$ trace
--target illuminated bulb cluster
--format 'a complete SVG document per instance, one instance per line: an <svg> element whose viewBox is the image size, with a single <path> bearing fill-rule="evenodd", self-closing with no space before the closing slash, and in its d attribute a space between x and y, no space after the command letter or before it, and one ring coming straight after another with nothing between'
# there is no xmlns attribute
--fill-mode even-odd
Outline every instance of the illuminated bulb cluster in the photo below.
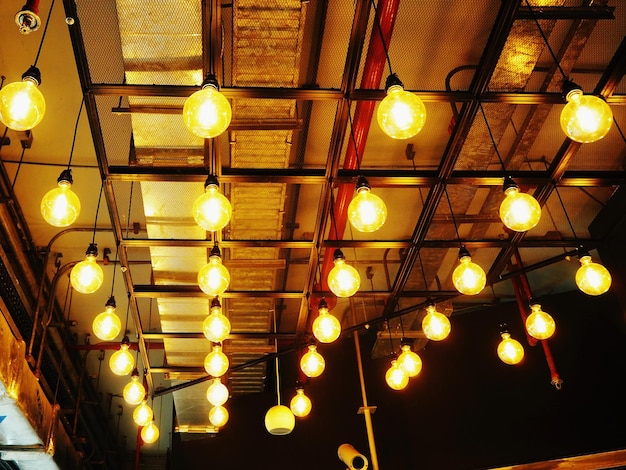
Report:
<svg viewBox="0 0 626 470"><path fill-rule="evenodd" d="M158 439L160 434L159 430L153 420L148 425L143 427L140 434L142 439L144 443L149 444L156 442Z"/></svg>
<svg viewBox="0 0 626 470"><path fill-rule="evenodd" d="M399 366L397 359L392 359L390 368L387 371L385 375L385 379L389 387L395 390L403 390L408 384L409 380L409 376L406 371Z"/></svg>
<svg viewBox="0 0 626 470"><path fill-rule="evenodd" d="M419 355L413 351L412 351L410 343L403 340L401 347L401 352L397 359L396 363L398 367L406 373L409 378L416 377L421 372L422 368L422 361Z"/></svg>
<svg viewBox="0 0 626 470"><path fill-rule="evenodd" d="M38 86L41 82L41 73L37 67L31 66L22 76L22 81L11 83L3 87L0 91L0 121L9 128L18 131L24 131L32 129L40 123L44 116L46 109L46 105L45 100Z"/></svg>
<svg viewBox="0 0 626 470"><path fill-rule="evenodd" d="M317 350L317 346L314 344L309 344L308 347L308 352L304 354L301 358L300 363L300 367L303 373L308 377L312 378L320 376L323 372L325 368L325 361L323 357Z"/></svg>
<svg viewBox="0 0 626 470"><path fill-rule="evenodd" d="M145 398L146 393L145 389L143 385L139 380L139 374L137 369L135 368L131 375L131 381L124 387L123 392L123 396L126 402L131 405L139 405Z"/></svg>
<svg viewBox="0 0 626 470"><path fill-rule="evenodd" d="M97 315L93 320L92 327L94 334L100 339L104 341L112 341L117 337L121 330L121 323L120 319L115 312L116 306L115 298L111 296L105 305L105 311Z"/></svg>
<svg viewBox="0 0 626 470"><path fill-rule="evenodd" d="M278 404L271 407L267 412L265 416L265 426L268 432L273 435L285 435L290 433L295 427L295 417L291 409L283 405Z"/></svg>
<svg viewBox="0 0 626 470"><path fill-rule="evenodd" d="M294 416L302 418L307 416L310 414L312 407L312 403L310 399L304 392L304 388L301 386L296 386L296 395L291 399L290 404L290 408Z"/></svg>
<svg viewBox="0 0 626 470"><path fill-rule="evenodd" d="M139 426L147 426L153 419L153 413L152 408L148 405L146 400L144 399L140 405L136 407L133 413L133 419L135 423Z"/></svg>
<svg viewBox="0 0 626 470"><path fill-rule="evenodd" d="M213 426L218 427L223 427L228 421L229 417L229 413L227 409L223 406L219 405L220 406L213 406L209 412L209 420Z"/></svg>
<svg viewBox="0 0 626 470"><path fill-rule="evenodd" d="M358 271L353 267L345 263L345 257L343 253L340 249L336 249L334 253L334 266L328 274L328 285L331 291L338 297L347 298L345 297L350 297L356 293L360 286L360 277Z"/></svg>
<svg viewBox="0 0 626 470"><path fill-rule="evenodd" d="M229 102L219 90L218 83L215 74L208 74L201 85L201 89L195 92L185 100L183 111L183 117L186 127L194 134L203 138L213 138L223 133L229 126L232 116L232 110Z"/></svg>
<svg viewBox="0 0 626 470"><path fill-rule="evenodd" d="M216 296L223 294L228 288L230 281L230 274L227 268L222 264L221 253L217 244L211 250L208 263L201 268L197 275L198 284L202 291L206 293L207 295Z"/></svg>
<svg viewBox="0 0 626 470"><path fill-rule="evenodd" d="M472 262L469 252L465 247L461 247L459 254L459 259L460 263L453 272L452 276L452 280L455 287L461 294L470 295L475 295L481 292L486 284L486 276L484 270L478 265Z"/></svg>
<svg viewBox="0 0 626 470"><path fill-rule="evenodd" d="M110 368L113 373L120 376L124 376L130 374L135 367L133 355L129 352L130 342L129 337L125 335L120 345L120 349L111 355L109 362Z"/></svg>
<svg viewBox="0 0 626 470"><path fill-rule="evenodd" d="M378 196L372 193L370 186L365 177L360 176L357 182L356 189L357 195L353 198L348 207L348 218L352 226L358 231L368 233L375 232L383 226L387 217L387 208L383 200Z"/></svg>
<svg viewBox="0 0 626 470"><path fill-rule="evenodd" d="M333 315L329 313L328 304L322 297L318 305L319 316L314 321L312 326L313 334L317 340L323 343L331 343L338 339L341 333L341 325L338 319Z"/></svg>
<svg viewBox="0 0 626 470"><path fill-rule="evenodd" d="M531 229L537 225L541 216L541 207L535 198L528 194L520 192L519 186L512 181L508 176L505 180L504 187L505 198L500 205L499 214L502 221L505 226L514 231L523 232Z"/></svg>
<svg viewBox="0 0 626 470"><path fill-rule="evenodd" d="M223 342L228 336L231 330L231 325L229 320L222 312L222 308L218 298L216 296L211 302L210 313L204 321L203 324L203 332L205 337L210 341L217 343Z"/></svg>
<svg viewBox="0 0 626 470"><path fill-rule="evenodd" d="M192 212L194 219L198 225L207 231L212 232L218 231L225 227L230 221L232 214L232 206L230 202L224 195L219 192L219 186L217 177L213 175L209 175L205 183L205 192L194 201Z"/></svg>
<svg viewBox="0 0 626 470"><path fill-rule="evenodd" d="M603 138L608 133L612 126L613 120L613 116L610 106L602 99L592 95L584 95L582 89L578 85L568 80L564 84L564 91L566 94L567 103L561 112L560 119L560 124L563 131L569 138L577 142L584 143L588 143L595 142Z"/></svg>
<svg viewBox="0 0 626 470"><path fill-rule="evenodd" d="M515 365L521 362L524 356L524 350L522 345L516 340L511 337L510 333L505 331L500 334L502 339L497 348L497 353L502 362L509 365Z"/></svg>
<svg viewBox="0 0 626 470"><path fill-rule="evenodd" d="M211 384L207 389L206 396L208 402L214 406L220 406L225 404L228 399L229 395L228 389L222 382L220 378L214 378Z"/></svg>
<svg viewBox="0 0 626 470"><path fill-rule="evenodd" d="M92 293L98 290L102 284L104 277L102 268L97 263L98 250L96 243L91 243L88 247L85 259L74 266L71 271L70 276L70 281L73 288L78 292L86 294Z"/></svg>
<svg viewBox="0 0 626 470"><path fill-rule="evenodd" d="M57 180L58 187L47 192L42 199L40 205L40 211L45 221L49 224L56 227L65 227L69 226L75 222L80 214L81 206L79 198L71 189L73 181L70 169L65 169L61 174Z"/></svg>
<svg viewBox="0 0 626 470"><path fill-rule="evenodd" d="M431 303L426 308L427 313L422 321L422 330L427 338L434 341L441 341L448 337L451 330L451 325L447 316L437 311L435 305Z"/></svg>
<svg viewBox="0 0 626 470"><path fill-rule="evenodd" d="M207 354L204 361L204 365L206 372L210 375L214 377L220 377L224 375L227 371L229 366L229 360L227 356L222 352L222 348L220 344L214 344L211 352Z"/></svg>
<svg viewBox="0 0 626 470"><path fill-rule="evenodd" d="M385 87L387 95L381 102L378 107L377 118L379 125L385 134L394 139L408 139L418 134L422 129L426 120L426 109L421 99L414 94L404 90L403 84L399 79L396 74L392 74L387 78Z"/></svg>
<svg viewBox="0 0 626 470"><path fill-rule="evenodd" d="M591 256L584 254L579 259L581 266L577 271L575 277L576 284L581 291L589 295L600 295L608 291L612 282L611 276L608 270L601 264L592 262Z"/></svg>
<svg viewBox="0 0 626 470"><path fill-rule="evenodd" d="M554 319L547 313L542 310L540 304L533 304L531 307L531 313L527 318L525 323L526 329L529 335L536 339L543 340L550 338L554 334L556 325Z"/></svg>

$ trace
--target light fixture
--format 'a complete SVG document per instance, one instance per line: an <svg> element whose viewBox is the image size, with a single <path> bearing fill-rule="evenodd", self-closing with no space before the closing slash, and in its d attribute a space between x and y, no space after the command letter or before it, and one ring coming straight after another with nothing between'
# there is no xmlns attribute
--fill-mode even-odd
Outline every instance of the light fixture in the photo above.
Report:
<svg viewBox="0 0 626 470"><path fill-rule="evenodd" d="M195 92L185 100L183 111L183 117L185 124L190 131L197 136L204 138L213 138L218 136L224 132L229 126L232 116L232 110L229 102L219 90L219 85L215 74L209 72L201 85L201 89Z"/></svg>
<svg viewBox="0 0 626 470"><path fill-rule="evenodd" d="M560 119L560 124L563 131L569 138L577 142L584 143L590 143L595 142L603 138L608 133L612 126L613 120L613 115L610 107L602 98L592 95L584 95L580 86L571 81L566 79L563 85L563 90L567 103L561 112Z"/></svg>
<svg viewBox="0 0 626 470"><path fill-rule="evenodd" d="M537 200L529 194L521 192L519 187L509 176L505 177L503 189L505 196L500 206L499 213L501 220L505 226L514 231L523 232L531 229L537 225L541 216L541 208Z"/></svg>
<svg viewBox="0 0 626 470"><path fill-rule="evenodd" d="M86 251L86 256L84 260L76 264L72 269L70 275L70 281L73 288L78 292L88 294L95 292L101 287L104 277L102 268L98 265L96 260L98 255L97 245L94 243L90 243Z"/></svg>
<svg viewBox="0 0 626 470"><path fill-rule="evenodd" d="M422 329L426 337L431 340L440 341L448 337L451 329L451 325L447 316L437 311L434 303L430 302L426 307L427 314L425 316L422 321Z"/></svg>
<svg viewBox="0 0 626 470"><path fill-rule="evenodd" d="M320 376L323 372L325 368L325 361L323 357L317 350L317 346L314 344L308 344L308 352L304 354L301 358L300 363L300 367L303 373L308 377L312 378Z"/></svg>
<svg viewBox="0 0 626 470"><path fill-rule="evenodd" d="M312 326L313 334L317 340L323 343L332 343L341 335L341 325L338 319L333 315L329 313L328 304L323 297L318 304L318 309L319 315L314 321Z"/></svg>
<svg viewBox="0 0 626 470"><path fill-rule="evenodd" d="M112 372L117 375L122 376L129 375L135 366L133 355L129 352L130 342L129 337L125 335L120 345L120 349L112 354L109 361L109 365Z"/></svg>
<svg viewBox="0 0 626 470"><path fill-rule="evenodd" d="M231 329L231 325L229 319L223 314L221 305L217 296L212 299L209 314L203 322L203 332L205 337L210 341L216 343L220 343L226 339L230 333Z"/></svg>
<svg viewBox="0 0 626 470"><path fill-rule="evenodd" d="M404 86L396 74L392 73L387 77L385 86L386 96L378 106L377 117L378 124L385 134L394 139L408 139L418 134L422 129L426 121L426 109L422 100L416 95L404 90Z"/></svg>
<svg viewBox="0 0 626 470"><path fill-rule="evenodd" d="M147 426L153 419L153 412L152 408L148 405L146 400L144 399L140 405L136 407L133 413L133 419L135 423L139 426Z"/></svg>
<svg viewBox="0 0 626 470"><path fill-rule="evenodd" d="M271 407L267 412L265 416L265 426L268 432L273 435L285 435L290 433L295 427L295 417L291 410L287 406L278 404Z"/></svg>
<svg viewBox="0 0 626 470"><path fill-rule="evenodd" d="M531 307L531 314L526 319L525 326L529 335L539 340L544 340L549 338L554 334L555 328L555 321L550 315L542 310L540 304L533 304Z"/></svg>
<svg viewBox="0 0 626 470"><path fill-rule="evenodd" d="M358 271L353 267L349 265L345 262L345 257L343 253L340 249L336 249L334 253L334 266L328 274L328 285L331 291L338 297L350 297L356 293L360 286L360 277Z"/></svg>
<svg viewBox="0 0 626 470"><path fill-rule="evenodd" d="M212 232L218 231L225 227L230 221L232 214L232 206L230 202L219 190L219 185L217 177L211 173L207 178L204 185L205 192L194 201L192 212L194 219L198 225L207 231Z"/></svg>
<svg viewBox="0 0 626 470"><path fill-rule="evenodd" d="M290 408L292 412L295 416L300 418L308 416L310 414L312 407L312 403L309 397L305 395L303 386L301 384L297 384L296 389L296 395L291 398L290 404Z"/></svg>
<svg viewBox="0 0 626 470"><path fill-rule="evenodd" d="M142 439L144 443L149 444L156 442L158 440L160 433L158 428L153 419L148 425L143 427L140 434Z"/></svg>
<svg viewBox="0 0 626 470"><path fill-rule="evenodd" d="M357 180L356 189L357 194L351 201L348 207L348 217L351 224L355 229L361 232L374 232L381 228L385 222L387 217L387 208L383 200L378 196L371 192L371 187L365 177L361 176Z"/></svg>
<svg viewBox="0 0 626 470"><path fill-rule="evenodd" d="M206 293L207 295L216 296L223 294L228 288L230 281L230 274L227 268L222 263L221 253L217 244L217 242L211 250L208 263L201 268L197 276L198 284L202 291Z"/></svg>
<svg viewBox="0 0 626 470"><path fill-rule="evenodd" d="M41 74L39 69L33 65L22 75L22 81L11 83L3 87L0 91L0 121L9 128L18 131L24 131L32 129L40 123L44 116L46 108L45 99L38 87L41 83Z"/></svg>
<svg viewBox="0 0 626 470"><path fill-rule="evenodd" d="M220 405L221 406L213 406L209 412L209 420L213 426L218 427L222 427L228 422L229 418L229 412L225 407Z"/></svg>
<svg viewBox="0 0 626 470"><path fill-rule="evenodd" d="M121 331L121 321L115 312L116 310L116 304L114 296L110 296L105 305L105 310L95 317L92 324L93 333L101 340L106 341L111 341L115 339Z"/></svg>
<svg viewBox="0 0 626 470"><path fill-rule="evenodd" d="M407 374L409 378L419 375L422 369L422 361L419 355L412 351L410 342L404 338L401 340L401 352L397 359L397 366L403 370Z"/></svg>
<svg viewBox="0 0 626 470"><path fill-rule="evenodd" d="M502 339L497 348L497 353L502 362L509 365L516 365L524 358L524 350L521 344L517 340L513 339L508 331L501 331L501 337Z"/></svg>
<svg viewBox="0 0 626 470"><path fill-rule="evenodd" d="M607 292L611 285L612 279L608 270L601 264L593 262L591 256L587 253L583 251L583 255L579 259L581 265L578 269L575 276L576 283L579 289L586 294L596 296Z"/></svg>
<svg viewBox="0 0 626 470"><path fill-rule="evenodd" d="M222 352L222 346L219 344L213 344L211 352L207 354L204 361L204 365L206 372L210 375L214 377L220 377L225 374L228 369L229 365L229 360L227 356Z"/></svg>
<svg viewBox="0 0 626 470"><path fill-rule="evenodd" d="M220 406L226 403L227 399L228 401L229 393L228 388L222 383L220 378L216 376L213 380L211 384L207 389L206 395L208 402L215 406Z"/></svg>
<svg viewBox="0 0 626 470"><path fill-rule="evenodd" d="M452 277L453 283L455 287L461 294L470 295L475 295L481 292L486 284L486 276L484 270L478 265L472 262L469 251L462 245L459 251L459 259L460 263L453 272Z"/></svg>
<svg viewBox="0 0 626 470"><path fill-rule="evenodd" d="M409 380L409 376L406 371L399 366L395 357L391 360L391 365L384 376L388 386L394 390L403 390L408 384Z"/></svg>
<svg viewBox="0 0 626 470"><path fill-rule="evenodd" d="M73 183L72 175L70 169L64 169L61 173L57 180L58 187L52 189L45 194L40 203L40 211L45 221L49 224L56 227L67 227L74 223L80 214L81 206L78 196L72 191L71 187Z"/></svg>
<svg viewBox="0 0 626 470"><path fill-rule="evenodd" d="M20 33L26 35L36 31L40 28L41 21L38 15L38 1L28 1L15 16L15 22L19 29Z"/></svg>
<svg viewBox="0 0 626 470"><path fill-rule="evenodd" d="M145 389L143 385L140 381L139 372L135 367L131 374L131 381L124 387L123 391L123 395L124 399L128 404L133 405L138 405L144 400L146 393Z"/></svg>

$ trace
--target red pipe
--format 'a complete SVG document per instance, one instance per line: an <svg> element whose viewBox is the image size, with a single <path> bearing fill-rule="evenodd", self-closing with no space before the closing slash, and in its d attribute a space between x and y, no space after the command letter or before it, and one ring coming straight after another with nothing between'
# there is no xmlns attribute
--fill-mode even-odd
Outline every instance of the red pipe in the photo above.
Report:
<svg viewBox="0 0 626 470"><path fill-rule="evenodd" d="M137 438L135 456L135 470L139 470L140 468L140 459L141 449L144 443L143 444L143 440L141 437L141 431L143 427L139 425L137 432Z"/></svg>
<svg viewBox="0 0 626 470"><path fill-rule="evenodd" d="M22 11L27 10L27 11L31 11L36 14L38 15L39 11L39 6L40 0L27 0L26 4L22 7Z"/></svg>

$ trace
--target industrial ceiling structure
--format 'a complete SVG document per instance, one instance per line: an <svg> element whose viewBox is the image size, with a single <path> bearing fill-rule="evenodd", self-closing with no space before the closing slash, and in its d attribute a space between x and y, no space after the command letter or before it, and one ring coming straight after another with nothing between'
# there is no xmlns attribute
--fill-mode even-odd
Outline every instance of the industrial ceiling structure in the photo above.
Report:
<svg viewBox="0 0 626 470"><path fill-rule="evenodd" d="M268 363L287 354L301 355L313 337L311 327L323 296L346 332L377 328L382 333L371 354L383 357L399 347L398 321L417 349L427 343L420 326L429 299L450 317L498 301L516 300L515 277L524 274L533 298L575 289L576 251L582 244L598 260L588 226L625 179L626 142L619 126L626 127L626 4L618 1L548 0L518 1L272 0L200 1L66 0L53 7L48 0L40 3L41 29L22 36L13 20L22 3L4 1L0 6L0 69L5 85L18 79L36 56L45 27L39 62L47 109L43 121L31 131L6 131L2 144L3 298L28 361L49 401L67 411L60 418L88 468L114 468L115 457L107 449L135 449L137 439L131 409L118 397L127 381L108 372L108 358L122 339L100 344L91 331L91 322L114 294L163 434L156 446L163 454L172 430L185 438L220 432L208 421L207 376L202 362L212 346L201 332L212 298L198 288L197 274L217 242L232 281L220 300L233 328L222 348L231 361L227 381L232 396L263 392L268 386ZM586 93L602 96L612 108L615 124L603 140L585 145L566 138L559 124L565 77L577 82ZM379 127L375 114L391 69L427 106L426 125L418 135L407 140L389 138ZM223 95L231 102L233 119L226 133L206 140L189 132L181 117L185 99L197 90L208 71L215 72ZM69 165L82 207L78 220L67 230L48 226L39 213L40 200ZM504 177L509 176L543 206L540 223L526 233L505 229L498 215ZM375 233L353 230L346 216L358 177L363 175L389 208L386 224ZM212 173L234 208L231 222L220 232L207 232L194 222L191 208ZM69 286L69 272L92 241L97 244L105 281L95 294L75 293ZM462 243L487 274L487 287L475 297L458 294L451 281ZM360 273L361 287L352 298L336 298L325 283L337 247Z"/></svg>

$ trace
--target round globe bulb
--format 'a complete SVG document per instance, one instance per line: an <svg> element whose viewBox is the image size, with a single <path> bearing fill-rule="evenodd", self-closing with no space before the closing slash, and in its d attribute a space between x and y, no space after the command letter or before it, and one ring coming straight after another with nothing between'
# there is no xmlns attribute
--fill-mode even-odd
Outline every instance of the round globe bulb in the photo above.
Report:
<svg viewBox="0 0 626 470"><path fill-rule="evenodd" d="M312 403L309 397L304 394L304 391L301 387L296 390L296 395L291 399L290 404L290 408L293 414L297 417L304 417L308 416L311 411L312 407Z"/></svg>
<svg viewBox="0 0 626 470"><path fill-rule="evenodd" d="M576 284L581 291L589 295L600 295L608 291L612 282L611 276L608 270L601 264L592 262L591 257L588 255L580 257L581 266L577 271L575 277Z"/></svg>
<svg viewBox="0 0 626 470"><path fill-rule="evenodd" d="M121 330L121 321L115 312L115 306L107 305L104 312L102 312L95 317L92 324L93 333L101 340L106 341L112 341L118 336Z"/></svg>
<svg viewBox="0 0 626 470"><path fill-rule="evenodd" d="M377 113L377 120L383 132L393 139L408 139L418 134L422 129L426 120L426 109L422 101L419 97L412 93L405 91L401 85L393 85L387 89L387 96L383 99L379 105Z"/></svg>
<svg viewBox="0 0 626 470"><path fill-rule="evenodd" d="M213 426L218 427L222 427L228 422L229 418L229 412L225 407L221 406L213 406L209 412L209 420Z"/></svg>
<svg viewBox="0 0 626 470"><path fill-rule="evenodd" d="M224 315L223 315L221 307L217 308L212 308L210 313L203 322L203 332L205 337L210 341L217 343L224 341L230 333L231 329L231 325L229 319Z"/></svg>
<svg viewBox="0 0 626 470"><path fill-rule="evenodd" d="M342 254L340 257L335 256L334 262L334 266L330 271L328 275L328 285L331 291L338 297L350 297L356 293L360 286L360 277L358 271L353 267L345 263L345 259Z"/></svg>
<svg viewBox="0 0 626 470"><path fill-rule="evenodd" d="M147 426L153 419L153 412L150 406L148 406L145 400L138 406L137 406L133 412L133 419L135 423L139 426Z"/></svg>
<svg viewBox="0 0 626 470"><path fill-rule="evenodd" d="M46 109L45 100L35 81L28 79L24 79L23 81L11 83L3 87L0 91L0 121L9 128L18 131L24 131L32 129L40 123L44 116Z"/></svg>
<svg viewBox="0 0 626 470"><path fill-rule="evenodd" d="M535 304L531 306L531 313L527 318L525 323L528 334L536 339L543 340L550 338L554 334L555 328L555 321L550 315L542 310L540 304Z"/></svg>
<svg viewBox="0 0 626 470"><path fill-rule="evenodd" d="M510 333L501 333L502 340L497 347L497 353L500 359L505 363L509 365L514 365L520 363L524 356L524 350L521 344L516 340L510 337Z"/></svg>
<svg viewBox="0 0 626 470"><path fill-rule="evenodd" d="M301 369L304 374L312 378L320 376L323 372L325 368L325 361L323 357L316 349L317 349L315 345L308 345L308 352L301 357L300 364Z"/></svg>
<svg viewBox="0 0 626 470"><path fill-rule="evenodd" d="M268 410L265 416L265 426L268 432L273 435L285 435L290 433L295 427L295 416L289 408L283 405L275 405Z"/></svg>
<svg viewBox="0 0 626 470"><path fill-rule="evenodd" d="M462 256L460 259L460 263L453 272L452 278L454 286L461 294L470 295L475 295L481 292L486 284L486 276L484 270L478 265L472 262L470 256Z"/></svg>
<svg viewBox="0 0 626 470"><path fill-rule="evenodd" d="M213 138L223 133L229 126L232 116L232 111L229 101L214 87L209 85L195 92L185 100L183 111L183 117L186 127L194 134L203 138Z"/></svg>
<svg viewBox="0 0 626 470"><path fill-rule="evenodd" d="M205 358L204 365L206 372L210 375L214 377L220 377L225 374L228 369L229 365L229 360L227 356L223 353L220 345L214 345L211 352L207 354Z"/></svg>
<svg viewBox="0 0 626 470"><path fill-rule="evenodd" d="M422 368L422 361L419 355L412 351L410 345L404 343L401 347L402 353L398 357L397 362L397 366L403 370L409 377L415 377L421 372Z"/></svg>
<svg viewBox="0 0 626 470"><path fill-rule="evenodd" d="M437 311L434 305L429 305L426 307L427 313L422 322L422 329L426 337L431 340L440 341L448 337L451 329L451 325L447 316Z"/></svg>
<svg viewBox="0 0 626 470"><path fill-rule="evenodd" d="M385 379L389 387L395 390L403 390L408 384L409 380L409 376L406 371L399 367L396 359L392 360L390 368L386 371Z"/></svg>
<svg viewBox="0 0 626 470"><path fill-rule="evenodd" d="M502 221L505 226L514 231L523 232L531 229L537 225L541 216L541 207L534 197L526 193L521 193L516 185L505 190L505 198L500 205L499 214Z"/></svg>
<svg viewBox="0 0 626 470"><path fill-rule="evenodd" d="M610 106L601 98L591 95L583 95L582 90L576 89L567 94L567 98L568 102L561 112L560 119L560 124L563 131L569 138L577 142L584 143L589 143L597 141L603 138L609 131L613 122L613 115Z"/></svg>
<svg viewBox="0 0 626 470"><path fill-rule="evenodd" d="M134 356L130 353L128 344L122 344L119 350L113 353L110 358L109 363L111 371L115 374L121 376L129 375L134 368Z"/></svg>
<svg viewBox="0 0 626 470"><path fill-rule="evenodd" d="M103 282L104 276L102 268L96 263L96 256L88 254L83 261L79 262L72 269L70 275L70 281L73 288L78 292L85 294L89 294L98 290L101 286Z"/></svg>
<svg viewBox="0 0 626 470"><path fill-rule="evenodd" d="M320 308L318 317L314 321L312 326L313 334L317 340L323 343L332 343L339 338L341 331L341 325L338 319L333 315L329 313L327 308Z"/></svg>
<svg viewBox="0 0 626 470"><path fill-rule="evenodd" d="M220 378L214 378L211 384L207 389L206 395L208 402L215 406L220 406L226 403L227 399L228 401L229 393L228 388L222 383Z"/></svg>
<svg viewBox="0 0 626 470"><path fill-rule="evenodd" d="M209 262L200 269L197 276L198 284L202 291L208 295L215 296L223 294L228 288L230 281L230 274L227 268L222 263L221 256L210 256Z"/></svg>
<svg viewBox="0 0 626 470"><path fill-rule="evenodd" d="M357 190L357 195L353 198L348 207L348 217L351 224L356 230L367 233L374 232L381 228L385 222L387 217L387 208L383 200L378 196L372 193L369 187L362 187Z"/></svg>
<svg viewBox="0 0 626 470"><path fill-rule="evenodd" d="M143 427L141 431L141 437L144 443L149 444L156 442L158 439L160 434L159 430L153 420L148 425Z"/></svg>
<svg viewBox="0 0 626 470"><path fill-rule="evenodd" d="M207 186L204 193L196 199L193 205L192 211L194 219L198 225L207 231L212 232L218 231L225 227L230 221L232 214L232 206L230 202L224 195L220 193L217 186L212 184Z"/></svg>
<svg viewBox="0 0 626 470"><path fill-rule="evenodd" d="M57 188L52 189L45 194L41 201L40 208L41 213L45 221L49 224L56 227L65 227L69 226L75 222L80 214L81 206L80 201L76 194L71 189L71 184L65 181L60 181Z"/></svg>
<svg viewBox="0 0 626 470"><path fill-rule="evenodd" d="M130 382L124 387L123 391L123 395L124 399L128 404L133 405L137 405L141 403L144 399L146 394L145 389L143 385L139 380L139 375L133 375Z"/></svg>

